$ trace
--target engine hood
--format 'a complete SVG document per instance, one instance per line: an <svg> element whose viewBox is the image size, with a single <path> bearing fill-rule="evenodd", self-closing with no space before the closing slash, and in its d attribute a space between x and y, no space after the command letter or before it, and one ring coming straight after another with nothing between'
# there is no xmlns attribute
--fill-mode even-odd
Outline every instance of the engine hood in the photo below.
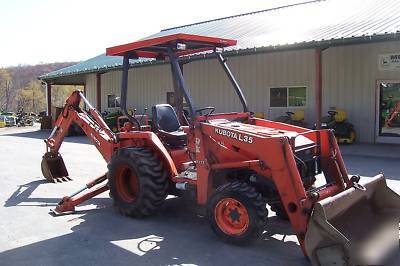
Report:
<svg viewBox="0 0 400 266"><path fill-rule="evenodd" d="M296 150L306 148L315 144L313 141L303 135L293 131L284 130L277 128L260 126L243 123L238 122L234 122L223 119L210 120L210 124L216 125L230 131L239 131L245 133L254 134L259 135L265 137L278 137L285 136L290 139L294 139L295 146Z"/></svg>

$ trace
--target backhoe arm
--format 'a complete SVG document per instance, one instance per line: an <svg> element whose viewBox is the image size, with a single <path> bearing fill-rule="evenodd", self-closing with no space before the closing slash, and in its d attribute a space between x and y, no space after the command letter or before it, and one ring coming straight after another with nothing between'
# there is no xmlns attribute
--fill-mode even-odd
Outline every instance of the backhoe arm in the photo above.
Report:
<svg viewBox="0 0 400 266"><path fill-rule="evenodd" d="M60 147L68 130L72 123L77 124L86 134L102 155L105 160L109 161L114 148L115 136L113 132L109 128L96 110L88 101L80 91L75 91L67 100L61 115L58 117L51 135L45 141L47 147L47 151L54 154L58 153ZM84 101L89 110L87 112L79 107L79 105L82 100Z"/></svg>
<svg viewBox="0 0 400 266"><path fill-rule="evenodd" d="M44 176L49 182L65 181L70 179L69 175L59 151L61 145L72 123L76 124L82 129L104 158L108 163L115 148L116 137L109 128L96 110L92 106L80 91L74 91L67 100L61 115L58 117L53 130L48 138L44 140L46 144L46 152L42 158L41 169ZM88 112L80 108L79 105L83 99L88 109Z"/></svg>

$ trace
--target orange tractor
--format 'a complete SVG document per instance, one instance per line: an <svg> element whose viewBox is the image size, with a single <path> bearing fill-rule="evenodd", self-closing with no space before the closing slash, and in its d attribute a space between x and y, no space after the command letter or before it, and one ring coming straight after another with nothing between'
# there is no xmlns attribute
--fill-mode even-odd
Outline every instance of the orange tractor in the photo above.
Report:
<svg viewBox="0 0 400 266"><path fill-rule="evenodd" d="M400 115L400 102L396 102L395 107L389 110L389 114L385 121L385 125L388 127L391 127L393 122L397 120L399 113Z"/></svg>
<svg viewBox="0 0 400 266"><path fill-rule="evenodd" d="M184 34L175 34L107 48L107 55L123 57L121 92L121 110L128 120L119 133L113 133L104 122L99 114L79 91L74 92L69 98L49 138L45 140L47 149L42 161L42 170L44 177L53 182L69 178L62 157L58 152L68 128L73 122L80 126L108 163L108 173L90 182L82 189L70 196L64 197L54 211L60 213L73 211L76 205L109 189L116 206L122 214L135 217L148 216L155 213L164 202L168 194L181 195L186 192L194 196L199 206L205 211L213 231L224 240L235 243L245 243L257 238L263 233L268 217L267 204L280 216L289 220L305 255L316 265L345 261L351 263L365 262L371 259L369 250L384 234L390 226L398 219L400 204L399 196L387 187L384 176L380 174L365 183L359 183L359 176L349 177L332 130L311 130L291 125L255 118L249 110L245 97L221 53L224 47L235 45L235 40ZM150 125L129 114L126 109L129 59L152 58L170 63L174 87L178 104L177 111L167 104L158 104L152 107L152 121ZM214 113L215 107L197 107L188 92L180 66L180 62L190 63L188 55L211 50L225 72L243 107L243 112L225 113ZM183 111L183 97L189 109L187 117ZM79 106L81 100L85 102L88 112ZM317 186L315 181L320 178L326 181Z"/></svg>

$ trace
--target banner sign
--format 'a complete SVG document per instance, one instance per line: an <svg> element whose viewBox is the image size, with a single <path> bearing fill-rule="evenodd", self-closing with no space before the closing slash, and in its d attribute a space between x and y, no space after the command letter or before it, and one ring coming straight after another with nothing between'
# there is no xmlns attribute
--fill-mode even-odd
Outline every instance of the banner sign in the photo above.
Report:
<svg viewBox="0 0 400 266"><path fill-rule="evenodd" d="M379 70L395 70L400 71L400 52L397 53L385 54L383 54L379 55Z"/></svg>

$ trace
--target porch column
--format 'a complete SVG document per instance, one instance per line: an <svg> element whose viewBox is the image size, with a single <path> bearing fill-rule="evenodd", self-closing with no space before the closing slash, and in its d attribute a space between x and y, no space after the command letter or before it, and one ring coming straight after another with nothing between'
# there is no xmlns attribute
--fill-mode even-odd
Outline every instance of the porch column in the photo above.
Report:
<svg viewBox="0 0 400 266"><path fill-rule="evenodd" d="M98 112L101 113L101 75L102 74L98 73L96 75L96 107Z"/></svg>
<svg viewBox="0 0 400 266"><path fill-rule="evenodd" d="M174 91L175 105L178 116L178 118L182 125L183 121L184 123L183 114L183 96L180 89L179 90L178 86L174 86ZM183 75L183 63L180 63L179 65L182 72Z"/></svg>
<svg viewBox="0 0 400 266"><path fill-rule="evenodd" d="M315 114L316 116L315 121L316 125L316 129L320 129L321 127L321 122L322 102L322 53L323 49L321 48L316 48L315 51L315 72L316 70L315 77Z"/></svg>
<svg viewBox="0 0 400 266"><path fill-rule="evenodd" d="M46 82L46 97L47 95L46 108L47 116L51 116L51 89L52 85L50 83Z"/></svg>

